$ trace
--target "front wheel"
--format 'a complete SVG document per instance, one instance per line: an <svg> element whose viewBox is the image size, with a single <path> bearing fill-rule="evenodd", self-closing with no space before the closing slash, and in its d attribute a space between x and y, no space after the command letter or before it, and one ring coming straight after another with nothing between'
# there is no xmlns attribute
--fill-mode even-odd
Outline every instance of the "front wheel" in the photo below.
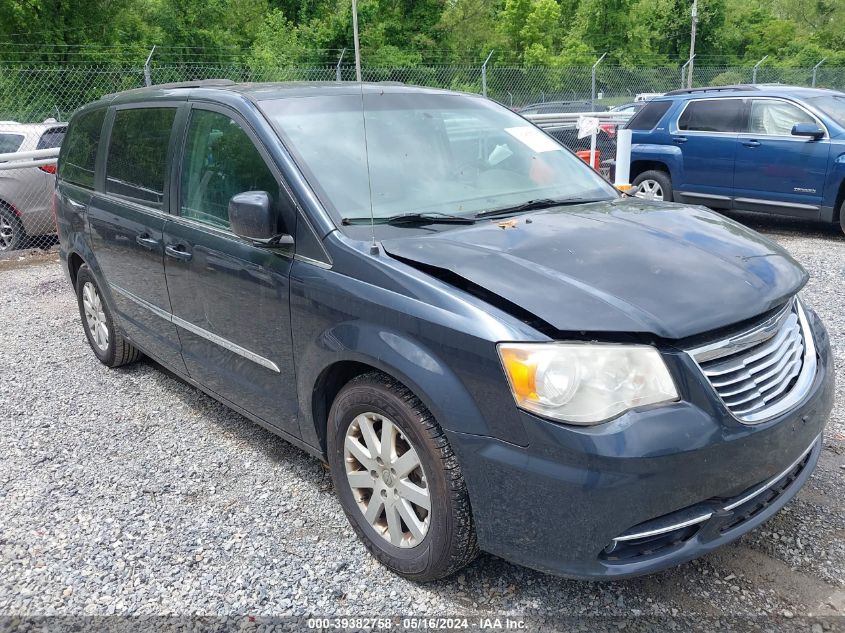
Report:
<svg viewBox="0 0 845 633"><path fill-rule="evenodd" d="M418 398L402 384L381 373L373 372L355 378L340 391L330 411L328 426L328 454L334 486L342 506L354 530L374 557L394 572L415 581L430 581L450 575L470 562L477 555L477 544L467 489L456 458L440 426Z"/></svg>
<svg viewBox="0 0 845 633"><path fill-rule="evenodd" d="M635 195L635 197L652 200L672 202L673 198L671 178L666 172L658 170L649 170L637 176L632 184L639 187L639 191Z"/></svg>

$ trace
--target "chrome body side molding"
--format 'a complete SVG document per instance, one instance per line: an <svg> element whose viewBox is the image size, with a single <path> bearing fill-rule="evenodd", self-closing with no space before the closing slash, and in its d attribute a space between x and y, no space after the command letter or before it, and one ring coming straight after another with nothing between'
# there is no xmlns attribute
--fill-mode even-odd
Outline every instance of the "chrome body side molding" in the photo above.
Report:
<svg viewBox="0 0 845 633"><path fill-rule="evenodd" d="M110 288L117 293L150 311L163 319L195 334L209 341L257 364L277 373L281 373L280 369L276 363L233 342L185 320L148 302L128 291L111 283Z"/></svg>

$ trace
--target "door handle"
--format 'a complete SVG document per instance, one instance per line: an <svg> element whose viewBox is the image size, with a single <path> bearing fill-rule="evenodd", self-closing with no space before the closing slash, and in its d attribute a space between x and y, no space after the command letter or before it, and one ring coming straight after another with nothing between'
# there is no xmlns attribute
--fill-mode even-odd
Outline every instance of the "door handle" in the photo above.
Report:
<svg viewBox="0 0 845 633"><path fill-rule="evenodd" d="M674 137L673 138L673 142L680 144L687 142L687 137L683 136L676 136Z"/></svg>
<svg viewBox="0 0 845 633"><path fill-rule="evenodd" d="M152 250L159 246L159 241L152 238L147 234L143 234L136 237L136 242L141 246L147 249Z"/></svg>
<svg viewBox="0 0 845 633"><path fill-rule="evenodd" d="M165 246L165 251L166 255L178 260L183 261L189 261L192 257L192 253L188 251L186 247L180 244L181 245L169 245Z"/></svg>
<svg viewBox="0 0 845 633"><path fill-rule="evenodd" d="M761 145L760 141L754 140L750 140L746 141L743 141L742 144L747 147L757 147Z"/></svg>

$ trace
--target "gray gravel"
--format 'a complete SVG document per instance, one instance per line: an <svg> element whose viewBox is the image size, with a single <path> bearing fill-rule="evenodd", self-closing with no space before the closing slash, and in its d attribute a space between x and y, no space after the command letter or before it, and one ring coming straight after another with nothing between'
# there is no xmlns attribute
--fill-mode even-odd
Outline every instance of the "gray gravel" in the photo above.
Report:
<svg viewBox="0 0 845 633"><path fill-rule="evenodd" d="M319 615L521 615L550 627L584 620L617 630L623 624L600 618L637 616L639 622L663 616L718 622L717 628L730 628L730 617L761 624L763 630L781 630L790 622L814 633L842 628L845 606L845 378L841 380L818 471L796 500L768 524L708 557L650 577L607 584L568 581L521 568L485 554L452 579L421 586L393 576L373 560L357 541L333 495L328 474L317 461L215 402L148 361L121 370L108 370L97 362L84 339L74 299L53 253L0 263L0 320L4 325L0 358L0 615ZM845 375L845 240L838 232L812 224L743 217L789 249L813 275L805 296L830 329L839 376ZM806 616L839 616L812 627Z"/></svg>

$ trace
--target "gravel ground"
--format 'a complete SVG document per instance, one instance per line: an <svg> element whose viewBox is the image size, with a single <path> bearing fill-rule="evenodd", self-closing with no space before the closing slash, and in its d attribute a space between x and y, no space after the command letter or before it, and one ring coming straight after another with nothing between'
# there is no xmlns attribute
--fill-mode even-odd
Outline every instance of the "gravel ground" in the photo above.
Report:
<svg viewBox="0 0 845 633"><path fill-rule="evenodd" d="M715 554L671 570L640 579L602 584L564 580L521 568L486 554L454 578L421 586L394 576L374 561L355 538L334 496L328 474L319 462L212 400L149 361L112 371L97 363L84 338L74 299L52 252L0 262L0 322L5 323L0 368L0 616L101 615L256 616L259 625L263 616L403 615L522 616L535 628L613 629L656 621L681 630L709 623L712 629L810 630L814 633L845 628L845 378L841 381L818 470L799 496L769 523ZM745 216L740 218L783 244L813 275L804 297L820 314L830 330L839 376L845 375L845 237L814 224Z"/></svg>

